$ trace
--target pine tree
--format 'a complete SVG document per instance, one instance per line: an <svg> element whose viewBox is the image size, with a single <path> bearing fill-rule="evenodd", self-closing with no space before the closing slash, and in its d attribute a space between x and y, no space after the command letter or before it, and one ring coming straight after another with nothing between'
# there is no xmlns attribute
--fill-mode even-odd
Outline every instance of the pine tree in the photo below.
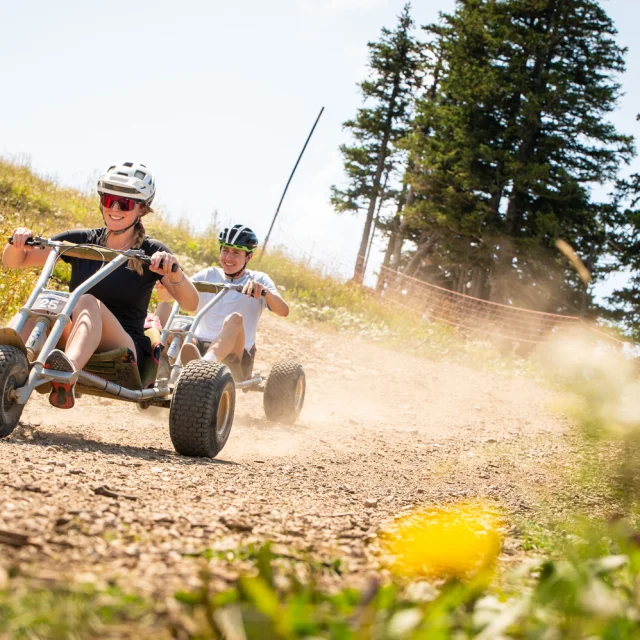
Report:
<svg viewBox="0 0 640 640"><path fill-rule="evenodd" d="M406 239L419 241L415 238L416 232L411 223L411 216L406 214L405 207L410 210L415 198L414 190L408 182L408 178L415 169L409 158L407 158L407 165L404 171L401 191L397 199L395 214L384 225L388 238L388 245L383 259L382 268L378 279L377 288L380 292L384 289L389 271L398 271L402 257L402 249ZM439 80L442 67L442 54L437 41L424 44L423 54L424 58L424 68L429 71L430 77L429 85L423 96L423 102L433 100L437 93ZM406 138L399 143L402 148L407 149L407 142ZM417 254L425 253L424 246L420 244ZM422 130L422 136L428 135L428 130ZM409 126L414 128L414 122Z"/></svg>
<svg viewBox="0 0 640 640"><path fill-rule="evenodd" d="M611 271L624 270L629 272L630 276L625 286L614 291L608 299L611 308L605 310L606 315L620 323L636 340L640 340L640 174L634 174L627 179L619 180L616 196L619 205L615 210L610 225L610 231L608 239L608 248L612 256ZM640 114L636 118L640 122Z"/></svg>
<svg viewBox="0 0 640 640"><path fill-rule="evenodd" d="M418 103L416 126L409 139L415 171L408 177L416 195L411 215L424 230L423 242L439 267L439 274L449 287L509 304L528 284L538 286L538 305L555 310L584 306L584 288L553 248L556 238L564 238L596 269L607 247L604 220L610 207L593 201L589 188L615 179L620 164L633 155L632 139L617 132L605 116L614 109L620 89L615 77L624 70L624 50L616 44L614 24L595 0L458 0L456 13L442 16L442 24L429 27L430 37L440 43L444 66L436 98Z"/></svg>
<svg viewBox="0 0 640 640"><path fill-rule="evenodd" d="M370 54L369 61L370 77L359 84L365 103L372 105L360 108L355 118L344 123L344 128L350 130L356 144L340 146L348 185L343 188L332 186L331 202L337 211L357 212L366 208L366 218L355 267L354 280L361 283L364 277L364 263L377 205L380 199L396 199L400 191L392 186L383 192L382 186L385 175L389 176L391 186L403 151L397 147L397 142L405 136L411 116L412 103L422 78L422 59L420 47L412 35L413 22L410 15L410 4L406 4L399 18L398 24L394 32L383 27L380 41L368 44Z"/></svg>

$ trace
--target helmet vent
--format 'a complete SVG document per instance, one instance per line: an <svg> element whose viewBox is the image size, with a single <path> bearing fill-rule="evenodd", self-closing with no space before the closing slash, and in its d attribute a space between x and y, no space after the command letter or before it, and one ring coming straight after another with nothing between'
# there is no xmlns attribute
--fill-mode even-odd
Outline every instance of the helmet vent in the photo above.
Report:
<svg viewBox="0 0 640 640"><path fill-rule="evenodd" d="M132 167L133 165L133 163L131 162L127 162L123 163L125 165L123 166Z"/></svg>
<svg viewBox="0 0 640 640"><path fill-rule="evenodd" d="M146 176L147 175L143 172L139 170L138 170L134 173L134 177L139 178L137 179L143 180Z"/></svg>

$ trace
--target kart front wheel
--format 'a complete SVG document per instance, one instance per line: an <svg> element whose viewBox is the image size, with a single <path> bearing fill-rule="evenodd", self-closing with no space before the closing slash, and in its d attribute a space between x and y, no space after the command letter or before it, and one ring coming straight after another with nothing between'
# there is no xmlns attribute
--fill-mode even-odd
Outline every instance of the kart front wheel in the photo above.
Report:
<svg viewBox="0 0 640 640"><path fill-rule="evenodd" d="M0 345L0 438L10 435L18 424L24 405L17 403L13 397L13 391L25 385L28 375L28 361L22 351L15 347L6 345Z"/></svg>
<svg viewBox="0 0 640 640"><path fill-rule="evenodd" d="M277 421L293 425L301 412L304 402L306 390L306 379L302 365L294 361L277 361L271 370L266 382L264 392L264 408L267 419L271 421Z"/></svg>
<svg viewBox="0 0 640 640"><path fill-rule="evenodd" d="M175 450L182 455L198 457L215 457L223 448L229 436L233 422L235 406L235 384L230 371L224 364L200 360L195 360L188 363L182 371L176 385L171 403L169 419L170 435Z"/></svg>

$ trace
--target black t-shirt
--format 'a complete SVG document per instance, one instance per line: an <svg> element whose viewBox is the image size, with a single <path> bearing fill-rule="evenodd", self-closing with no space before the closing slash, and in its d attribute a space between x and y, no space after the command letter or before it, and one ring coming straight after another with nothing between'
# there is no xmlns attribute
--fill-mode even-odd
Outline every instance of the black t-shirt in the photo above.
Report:
<svg viewBox="0 0 640 640"><path fill-rule="evenodd" d="M150 271L147 264L142 264L143 274L139 275L135 271L128 269L126 263L91 288L88 292L106 305L137 345L142 346L145 353L150 353L151 349L150 341L144 334L144 324L153 288L156 282L162 279L162 275ZM72 292L97 271L102 265L101 261L71 257L62 254L61 259L70 264L72 270L69 288ZM77 243L104 245L105 228L97 229L82 229L66 231L52 237L53 240ZM170 251L165 245L157 240L145 236L141 248L149 257L158 251Z"/></svg>

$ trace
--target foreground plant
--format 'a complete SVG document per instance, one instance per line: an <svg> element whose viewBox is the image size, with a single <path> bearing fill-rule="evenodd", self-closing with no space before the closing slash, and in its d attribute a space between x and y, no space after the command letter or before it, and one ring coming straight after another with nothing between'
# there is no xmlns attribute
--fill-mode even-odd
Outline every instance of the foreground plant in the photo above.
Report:
<svg viewBox="0 0 640 640"><path fill-rule="evenodd" d="M595 452L609 445L616 453L616 459L602 470L603 481L618 495L628 512L632 512L640 497L640 490L637 480L640 470L640 382L636 357L626 349L629 345L585 329L559 335L540 351L540 359L548 374L570 392L569 400L564 402L563 410L571 415ZM591 469L586 469L587 476Z"/></svg>
<svg viewBox="0 0 640 640"><path fill-rule="evenodd" d="M477 512L457 513L457 523L450 512L436 525L421 523L422 531L430 529L424 539L452 546L429 573L440 578L439 583L415 580L429 565L422 562L432 554L418 556L415 522L399 522L393 544L410 534L412 541L404 549L403 576L383 585L375 578L363 590L344 589L336 593L319 587L318 570L303 562L283 565L266 544L253 557L256 575L242 577L231 590L213 594L205 572L201 591L177 593L177 599L186 605L191 620L200 621L196 637L282 639L298 638L383 639L415 638L420 639L478 638L482 640L533 638L638 638L640 633L640 539L627 521L619 520L599 527L589 526L578 541L564 549L559 559L530 561L517 567L507 578L512 585L506 593L479 578L495 559L495 539L481 540L493 527L487 520L476 520ZM603 539L616 553L603 555ZM461 542L460 557L455 558L454 544ZM472 535L461 533L467 527ZM401 555L404 547L395 548ZM452 535L440 538L447 531ZM485 510L483 518L491 517Z"/></svg>
<svg viewBox="0 0 640 640"><path fill-rule="evenodd" d="M0 591L0 638L147 638L254 639L279 640L303 638L370 639L414 639L436 640L474 638L481 640L595 638L625 640L640 637L640 535L627 519L617 519L599 526L589 523L550 559L533 559L522 563L501 580L502 587L479 577L496 552L494 546L470 541L490 529L490 520L471 520L472 539L452 532L467 518L458 514L457 523L448 516L427 535L434 542L433 531L450 530L451 537L439 539L443 545L462 540L461 557L456 560L453 546L446 554L430 582L419 577L424 574L424 555L413 569L384 582L373 577L363 589L328 590L322 586L325 573L340 571L340 564L311 561L289 552L274 552L269 544L239 553L254 564L253 572L239 578L230 589L215 590L215 568L220 559L206 554L194 561L203 562L200 589L178 592L174 601L153 603L111 587L44 585L33 578L6 576ZM414 559L415 546L406 559Z"/></svg>

